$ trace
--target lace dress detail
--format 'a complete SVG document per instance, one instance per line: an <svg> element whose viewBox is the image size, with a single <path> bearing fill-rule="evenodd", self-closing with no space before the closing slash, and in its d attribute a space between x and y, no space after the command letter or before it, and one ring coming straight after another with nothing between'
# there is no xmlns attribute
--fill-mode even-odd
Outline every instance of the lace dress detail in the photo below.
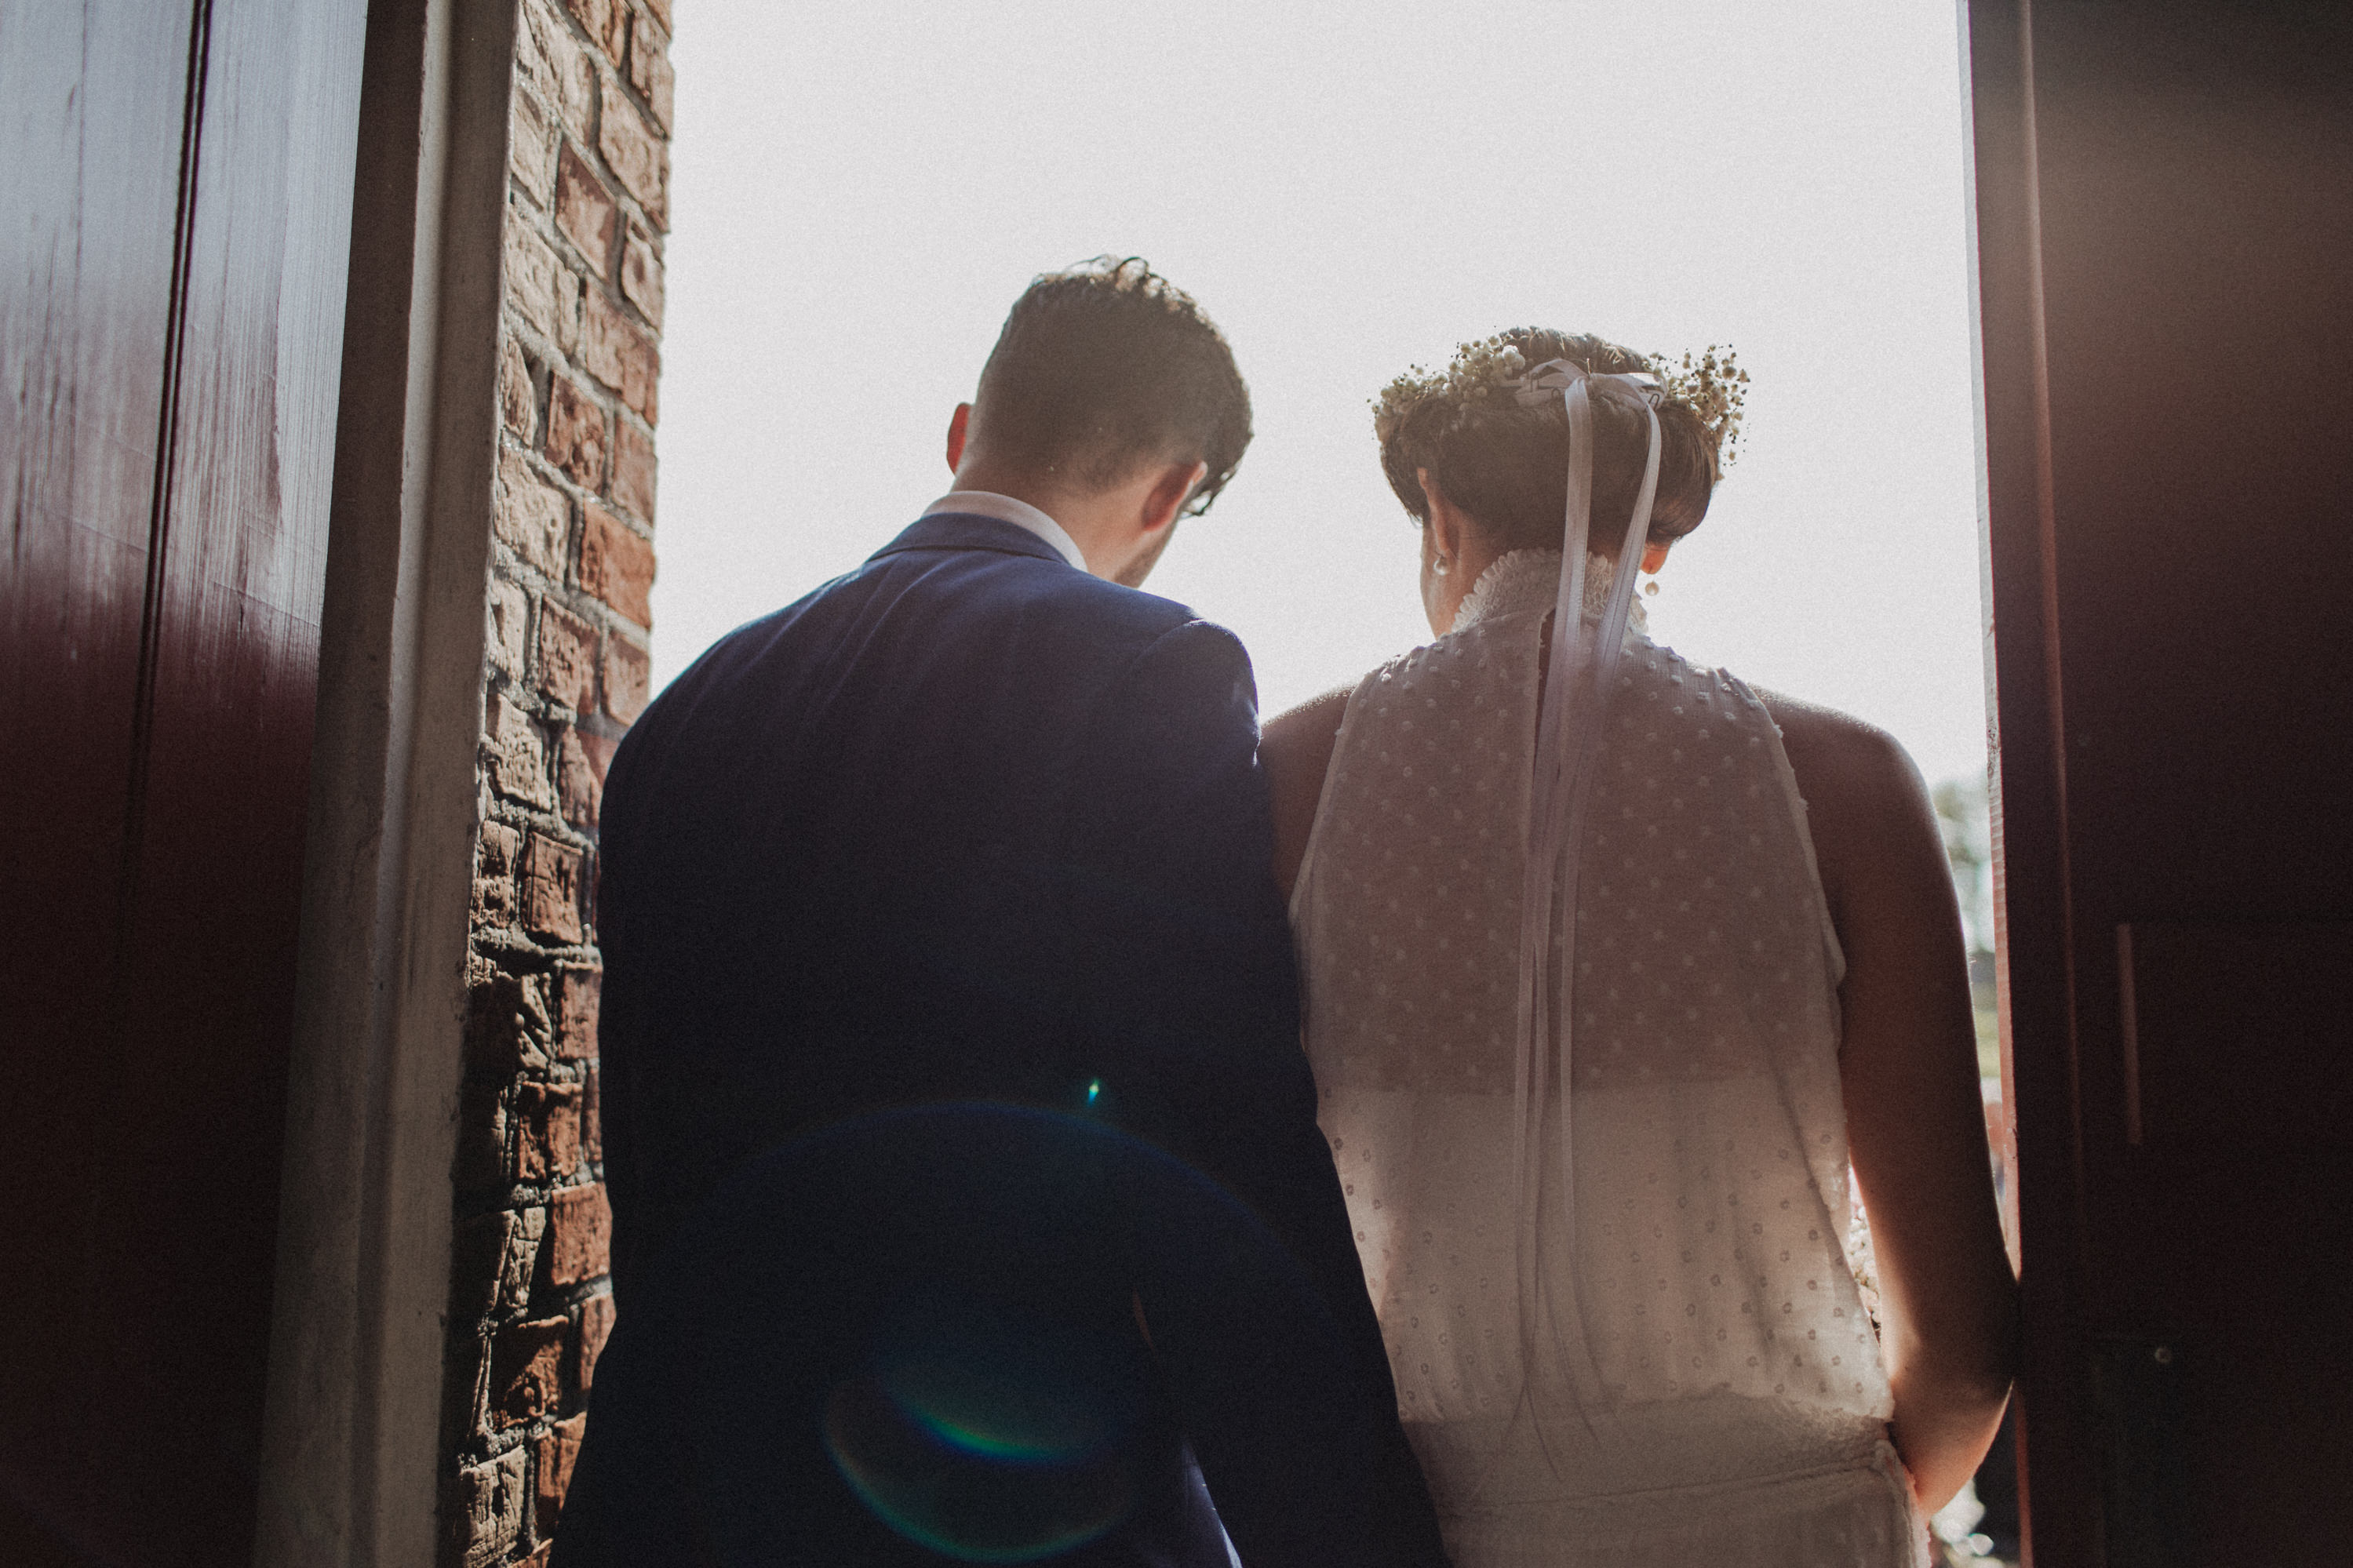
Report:
<svg viewBox="0 0 2353 1568"><path fill-rule="evenodd" d="M1542 646L1561 570L1557 552L1513 552L1482 574L1449 635L1373 672L1350 696L1294 900L1321 1122L1332 1143L1410 1435L1424 1463L1458 1568L1894 1567L1920 1563L1926 1537L1883 1427L1892 1405L1876 1340L1845 1258L1847 1151L1837 1068L1839 954L1778 729L1746 685L1654 646L1632 625L1608 715L1583 848L1570 1033L1572 1184L1561 1182L1562 1140L1546 1137L1535 1291L1525 1298L1514 1231L1515 986ZM1597 619L1612 567L1588 560L1586 619ZM1557 1081L1546 1114L1559 1125Z"/></svg>

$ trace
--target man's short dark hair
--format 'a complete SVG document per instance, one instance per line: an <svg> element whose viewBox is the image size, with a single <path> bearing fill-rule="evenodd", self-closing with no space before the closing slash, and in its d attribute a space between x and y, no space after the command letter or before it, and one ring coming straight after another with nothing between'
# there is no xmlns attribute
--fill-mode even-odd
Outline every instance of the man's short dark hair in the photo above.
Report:
<svg viewBox="0 0 2353 1568"><path fill-rule="evenodd" d="M1230 479L1251 437L1250 397L1226 340L1193 300L1138 258L1105 257L1036 279L1012 309L981 375L975 416L992 458L1029 472L1093 489L1117 484L1143 463L1203 461L1208 471L1183 510L1186 516L1202 513Z"/></svg>

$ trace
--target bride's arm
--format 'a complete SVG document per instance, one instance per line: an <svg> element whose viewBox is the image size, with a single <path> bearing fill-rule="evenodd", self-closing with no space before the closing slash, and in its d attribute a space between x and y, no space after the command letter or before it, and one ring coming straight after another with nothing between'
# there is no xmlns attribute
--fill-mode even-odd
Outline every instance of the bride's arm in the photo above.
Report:
<svg viewBox="0 0 2353 1568"><path fill-rule="evenodd" d="M1263 729L1261 760L1268 776L1273 821L1274 871L1286 901L1290 898L1303 863L1351 688L1342 688L1311 700L1270 721Z"/></svg>
<svg viewBox="0 0 2353 1568"><path fill-rule="evenodd" d="M1993 1197L1957 903L1928 795L1907 754L1884 732L1841 715L1777 698L1768 700L1804 795L1832 919L1846 956L1841 1069L1852 1156L1871 1224L1885 1317L1883 1342L1895 1398L1893 1435L1925 1509L1941 1507L1972 1474L1997 1431L2015 1367L2016 1292Z"/></svg>

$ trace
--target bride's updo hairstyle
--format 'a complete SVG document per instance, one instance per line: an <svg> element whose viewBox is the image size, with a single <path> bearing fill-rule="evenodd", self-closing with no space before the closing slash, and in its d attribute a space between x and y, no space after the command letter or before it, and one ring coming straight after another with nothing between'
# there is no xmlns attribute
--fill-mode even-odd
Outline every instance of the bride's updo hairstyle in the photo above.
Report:
<svg viewBox="0 0 2353 1568"><path fill-rule="evenodd" d="M1518 328L1461 348L1445 373L1414 369L1390 384L1375 406L1383 469L1394 492L1417 523L1428 523L1430 505L1416 472L1427 468L1445 496L1506 549L1562 549L1569 437L1567 411L1558 395L1524 405L1509 383L1549 360L1572 360L1594 374L1656 374L1668 393L1657 408L1662 441L1660 470L1647 540L1665 543L1689 534L1704 521L1725 446L1737 442L1738 387L1747 378L1715 350L1675 368L1591 335ZM1649 439L1641 400L1611 383L1590 384L1595 429L1592 528L1613 550L1627 526L1642 479Z"/></svg>

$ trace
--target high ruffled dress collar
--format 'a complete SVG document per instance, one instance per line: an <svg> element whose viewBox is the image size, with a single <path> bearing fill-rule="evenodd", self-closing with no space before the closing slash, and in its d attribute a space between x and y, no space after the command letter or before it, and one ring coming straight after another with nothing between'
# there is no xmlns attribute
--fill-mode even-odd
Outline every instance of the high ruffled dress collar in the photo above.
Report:
<svg viewBox="0 0 2353 1568"><path fill-rule="evenodd" d="M1488 566L1459 607L1452 629L1457 633L1482 621L1510 616L1550 611L1557 601L1564 554L1557 551L1522 549L1506 552ZM1588 554L1583 588L1583 617L1597 621L1604 612L1615 574L1615 563L1597 554ZM1647 634L1645 608L1639 597L1630 604L1628 625L1630 634Z"/></svg>

